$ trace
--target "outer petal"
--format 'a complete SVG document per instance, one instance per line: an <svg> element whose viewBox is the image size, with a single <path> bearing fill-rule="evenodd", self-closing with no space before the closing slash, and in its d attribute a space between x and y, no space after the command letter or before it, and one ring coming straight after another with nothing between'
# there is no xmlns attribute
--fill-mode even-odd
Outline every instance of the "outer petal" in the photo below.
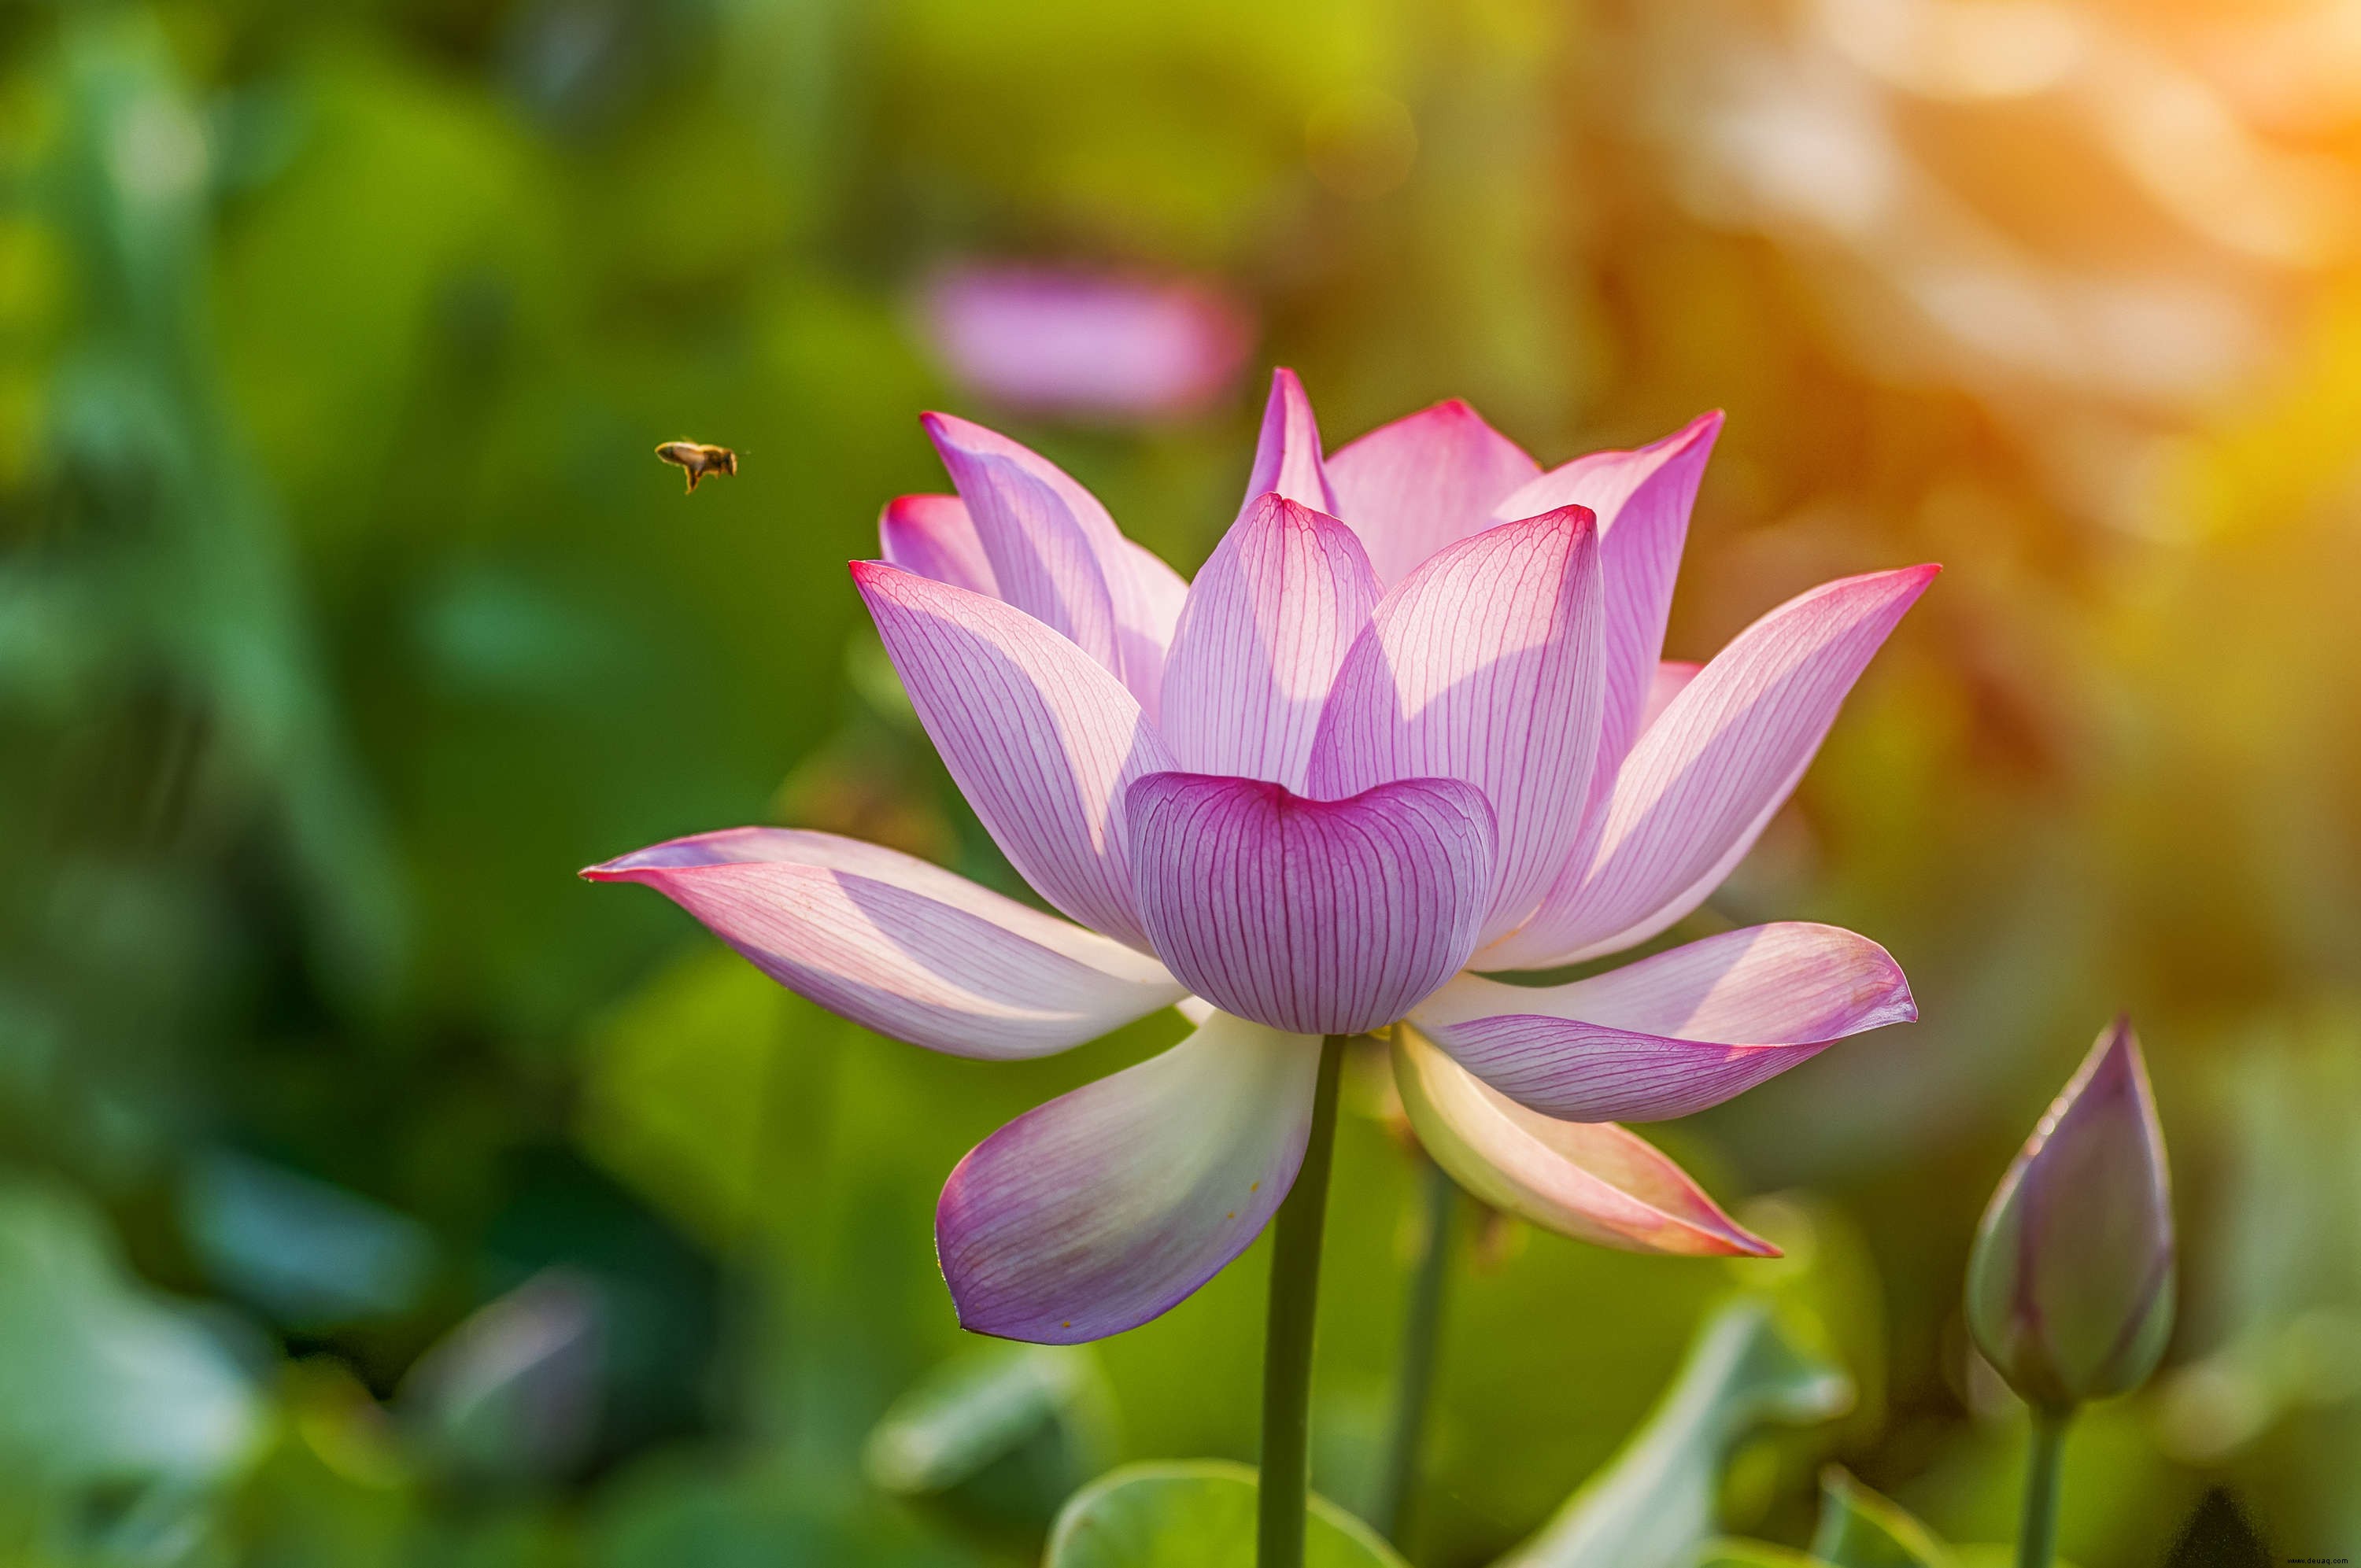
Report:
<svg viewBox="0 0 2361 1568"><path fill-rule="evenodd" d="M1731 872L1792 792L1863 667L1940 568L1925 565L1826 583L1772 611L1740 635L1675 697L1626 758L1607 803L1596 849L1582 864L1569 863L1531 922L1483 955L1485 969L1539 967L1620 950L1658 933L1697 906Z"/></svg>
<svg viewBox="0 0 2361 1568"><path fill-rule="evenodd" d="M929 412L922 420L971 514L1001 597L1065 635L1123 679L1151 715L1160 685L1163 650L1169 636L1170 568L1149 571L1140 559L1148 554L1123 537L1104 508L1087 489L1039 455L1003 435L955 416Z"/></svg>
<svg viewBox="0 0 2361 1568"><path fill-rule="evenodd" d="M1020 1116L973 1149L949 1178L937 1214L938 1255L964 1328L1038 1343L1080 1343L1120 1332L1155 1318L1191 1294L1253 1242L1292 1184L1306 1147L1320 1043L1217 1014L1187 1040L1150 1060L1080 1089Z"/></svg>
<svg viewBox="0 0 2361 1568"><path fill-rule="evenodd" d="M1463 401L1454 399L1372 431L1327 459L1327 473L1343 516L1361 537L1382 584L1398 582L1438 550L1492 525L1494 506L1540 475L1539 465Z"/></svg>
<svg viewBox="0 0 2361 1568"><path fill-rule="evenodd" d="M1402 780L1336 802L1303 799L1275 784L1246 779L1170 773L1142 777L1129 788L1129 829L1141 916L1159 955L1193 991L1224 1010L1293 1034L1352 1034L1391 1023L1464 965L1490 895L1496 841L1490 808L1474 787L1455 780Z"/></svg>
<svg viewBox="0 0 2361 1568"><path fill-rule="evenodd" d="M1586 455L1551 471L1510 495L1494 509L1501 520L1528 516L1569 504L1588 505L1599 518L1609 612L1604 758L1619 758L1636 734L1654 668L1660 654L1691 509L1723 417L1718 411L1699 417L1678 433L1635 451L1607 451Z"/></svg>
<svg viewBox="0 0 2361 1568"><path fill-rule="evenodd" d="M1292 369L1275 369L1245 499L1249 506L1258 496L1272 492L1331 516L1337 514L1337 503L1324 468L1316 421L1307 394Z"/></svg>
<svg viewBox="0 0 2361 1568"><path fill-rule="evenodd" d="M1181 613L1166 666L1160 730L1183 766L1193 771L1255 777L1301 790L1320 712L1338 667L1377 603L1378 587L1360 543L1345 524L1275 494L1254 499L1201 570Z"/></svg>
<svg viewBox="0 0 2361 1568"><path fill-rule="evenodd" d="M1411 1014L1417 1026L1478 1078L1544 1115L1576 1121L1659 1120L1687 1114L1719 1103L1801 1062L1843 1036L1916 1018L1915 1004L1901 970L1878 944L1832 927L1783 923L1722 933L1594 978L1548 988L1521 987L1466 974L1434 994Z"/></svg>
<svg viewBox="0 0 2361 1568"><path fill-rule="evenodd" d="M1137 776L1171 767L1170 756L1122 685L1070 642L1011 606L878 563L853 563L851 571L914 706L956 782L1016 869L1052 905L1093 929L1136 945L1145 944L1131 888L1123 791Z"/></svg>
<svg viewBox="0 0 2361 1568"><path fill-rule="evenodd" d="M1632 1251L1690 1255L1777 1255L1777 1249L1737 1224L1671 1159L1636 1135L1614 1124L1565 1122L1543 1116L1492 1090L1406 1025L1396 1027L1393 1052L1396 1080L1411 1123L1429 1154L1465 1188L1483 1201L1554 1232L1593 1244Z"/></svg>
<svg viewBox="0 0 2361 1568"><path fill-rule="evenodd" d="M675 900L780 983L869 1028L949 1054L986 1058L1026 1058L1063 1050L1177 1001L1185 992L1159 964L1120 944L1035 910L904 853L830 834L756 827L671 840L584 872L588 880L644 883Z"/></svg>
<svg viewBox="0 0 2361 1568"><path fill-rule="evenodd" d="M920 494L901 496L887 504L880 518L881 554L887 562L917 575L979 593L1001 598L989 555L964 503L956 496Z"/></svg>
<svg viewBox="0 0 2361 1568"><path fill-rule="evenodd" d="M1488 940L1526 918L1565 861L1580 828L1598 747L1604 615L1596 532L1587 510L1572 508L1497 528L1445 548L1389 592L1339 672L1313 746L1307 789L1317 797L1340 797L1399 777L1442 776L1462 779L1480 789L1496 812L1500 841L1499 874L1484 931Z"/></svg>

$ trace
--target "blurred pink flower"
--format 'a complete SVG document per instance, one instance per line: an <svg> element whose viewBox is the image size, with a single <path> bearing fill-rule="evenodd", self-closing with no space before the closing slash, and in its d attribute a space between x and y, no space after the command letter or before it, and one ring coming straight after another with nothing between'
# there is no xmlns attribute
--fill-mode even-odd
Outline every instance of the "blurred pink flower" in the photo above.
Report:
<svg viewBox="0 0 2361 1568"><path fill-rule="evenodd" d="M924 296L928 334L954 378L980 395L1016 411L1104 421L1147 420L1189 414L1221 398L1234 387L1252 345L1254 323L1244 306L1211 284L1071 269L967 266L939 275Z"/></svg>
<svg viewBox="0 0 2361 1568"><path fill-rule="evenodd" d="M1642 1251L1768 1253L1653 1146L1604 1123L1682 1116L1741 1092L1851 1033L1916 1017L1904 975L1876 943L1829 927L1787 923L1724 933L1566 985L1517 986L1474 972L1558 965L1636 945L1694 909L1737 862L1794 787L1856 677L1937 568L1881 572L1826 584L1770 612L1703 667L1659 663L1674 576L1718 414L1641 451L1598 453L1546 473L1461 402L1439 404L1325 456L1301 385L1279 372L1240 516L1191 584L1122 535L1097 499L1038 454L962 419L926 418L959 494L895 500L881 520L884 560L851 566L890 655L953 777L1018 872L1073 925L889 850L816 833L750 828L665 843L586 872L661 889L783 983L878 1031L954 1055L1013 1058L1062 1050L1176 1002L1201 1026L1170 1051L1026 1113L972 1150L949 1180L938 1214L939 1257L966 1326L1022 1340L1090 1340L1137 1325L1181 1300L1252 1242L1287 1192L1304 1153L1322 1036L1394 1029L1397 1077L1413 1124L1439 1162L1487 1199L1567 1234Z"/></svg>

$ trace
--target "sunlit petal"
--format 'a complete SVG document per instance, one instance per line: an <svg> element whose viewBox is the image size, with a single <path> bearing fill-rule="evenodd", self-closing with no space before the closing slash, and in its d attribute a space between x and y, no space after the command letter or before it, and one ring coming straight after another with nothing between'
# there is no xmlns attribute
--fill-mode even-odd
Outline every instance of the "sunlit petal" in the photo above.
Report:
<svg viewBox="0 0 2361 1568"><path fill-rule="evenodd" d="M1548 1118L1506 1097L1469 1073L1405 1025L1396 1029L1393 1054L1396 1080L1407 1114L1425 1150L1463 1187L1484 1201L1563 1235L1624 1250L1689 1255L1776 1255L1776 1249L1734 1223L1675 1163L1640 1136L1612 1123L1576 1123Z"/></svg>

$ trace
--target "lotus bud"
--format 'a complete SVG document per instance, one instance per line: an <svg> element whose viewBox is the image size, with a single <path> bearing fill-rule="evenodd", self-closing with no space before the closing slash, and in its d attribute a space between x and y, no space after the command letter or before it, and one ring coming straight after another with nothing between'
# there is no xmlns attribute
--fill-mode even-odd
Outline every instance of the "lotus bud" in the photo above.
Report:
<svg viewBox="0 0 2361 1568"><path fill-rule="evenodd" d="M2099 1040L2012 1165L1983 1215L1968 1272L1966 1315L1976 1343L2014 1388L2037 1409L2060 1413L2085 1400L2128 1391L2146 1380L2161 1355L2173 1319L2175 1248L2165 1150L2144 1063L2128 1019L2119 1017Z"/></svg>

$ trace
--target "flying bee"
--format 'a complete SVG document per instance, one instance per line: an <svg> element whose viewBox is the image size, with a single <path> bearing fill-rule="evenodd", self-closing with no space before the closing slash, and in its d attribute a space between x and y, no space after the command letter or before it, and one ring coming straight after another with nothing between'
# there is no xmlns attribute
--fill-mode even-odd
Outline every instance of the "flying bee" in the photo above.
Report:
<svg viewBox="0 0 2361 1568"><path fill-rule="evenodd" d="M683 468L686 476L686 493L693 493L702 477L714 473L735 476L738 465L735 452L726 447L686 441L674 441L659 444L654 450L661 460Z"/></svg>

